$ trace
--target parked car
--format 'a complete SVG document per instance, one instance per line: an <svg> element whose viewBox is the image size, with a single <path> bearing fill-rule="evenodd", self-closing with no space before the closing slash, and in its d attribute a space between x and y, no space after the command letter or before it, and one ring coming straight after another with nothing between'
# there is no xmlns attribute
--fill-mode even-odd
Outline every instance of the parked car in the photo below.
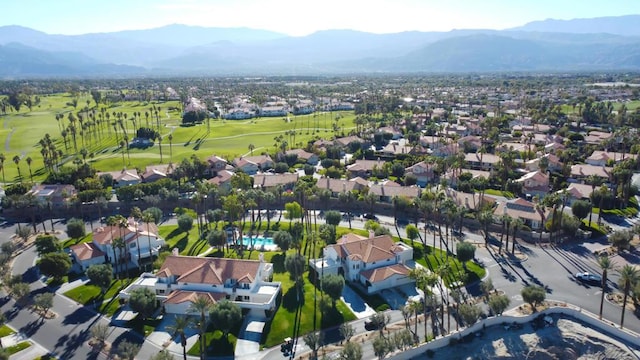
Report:
<svg viewBox="0 0 640 360"><path fill-rule="evenodd" d="M404 218L400 218L396 220L397 225L400 227L405 227L410 223L408 219Z"/></svg>
<svg viewBox="0 0 640 360"><path fill-rule="evenodd" d="M602 277L600 275L587 272L582 272L580 273L576 273L575 276L576 280L583 283L591 285L601 285L602 281Z"/></svg>

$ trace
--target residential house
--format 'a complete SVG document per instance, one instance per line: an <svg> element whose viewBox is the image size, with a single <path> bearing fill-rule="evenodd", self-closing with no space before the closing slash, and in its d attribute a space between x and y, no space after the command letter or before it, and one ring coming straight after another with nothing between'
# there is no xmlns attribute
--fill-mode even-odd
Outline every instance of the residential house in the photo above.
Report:
<svg viewBox="0 0 640 360"><path fill-rule="evenodd" d="M172 164L164 164L162 165L155 165L147 166L142 176L141 177L143 182L147 183L157 181L166 178L173 173L174 167Z"/></svg>
<svg viewBox="0 0 640 360"><path fill-rule="evenodd" d="M556 155L552 154L546 154L541 157L529 160L525 162L525 169L530 172L540 170L539 163L541 158L546 158L548 163L547 170L554 172L562 172L564 165Z"/></svg>
<svg viewBox="0 0 640 360"><path fill-rule="evenodd" d="M382 169L385 162L380 160L362 160L358 159L352 164L347 166L346 169L349 175L349 178L360 177L367 179L372 175L374 169Z"/></svg>
<svg viewBox="0 0 640 360"><path fill-rule="evenodd" d="M298 173L284 173L280 174L258 174L254 175L254 188L260 188L264 190L271 189L282 186L283 190L292 190L298 180Z"/></svg>
<svg viewBox="0 0 640 360"><path fill-rule="evenodd" d="M234 175L234 173L228 170L222 170L217 172L217 175L207 180L210 183L216 185L220 189L228 192L231 188L231 179Z"/></svg>
<svg viewBox="0 0 640 360"><path fill-rule="evenodd" d="M320 160L318 156L316 154L308 152L303 149L293 149L285 151L285 154L288 155L294 154L298 156L297 157L298 161L302 161L308 164L313 166L317 165Z"/></svg>
<svg viewBox="0 0 640 360"><path fill-rule="evenodd" d="M461 191L457 191L451 188L447 188L445 191L445 195L449 198L458 206L464 206L467 210L474 211L478 210L482 208L493 208L496 203L496 198L485 194L475 193L466 193Z"/></svg>
<svg viewBox="0 0 640 360"><path fill-rule="evenodd" d="M378 201L382 202L391 203L395 197L405 197L410 199L414 199L420 197L421 192L421 188L414 186L402 186L399 184L392 181L387 181L383 184L374 184L370 185L369 189L369 193L377 196Z"/></svg>
<svg viewBox="0 0 640 360"><path fill-rule="evenodd" d="M401 242L394 242L389 235L375 236L371 233L369 238L365 238L352 234L346 235L339 239L336 244L326 246L323 250L323 257L318 259L311 259L309 263L312 270L318 274L336 274L344 276L346 281L357 286L365 289L367 294L374 294L386 289L394 288L415 282L408 276L413 267L413 248Z"/></svg>
<svg viewBox="0 0 640 360"><path fill-rule="evenodd" d="M93 230L91 243L88 246L84 244L78 244L70 247L71 253L73 257L83 270L94 264L107 262L115 264L116 255L118 258L118 263L126 263L128 268L130 263L135 267L140 267L142 262L148 262L150 257L158 256L159 251L165 242L158 234L157 226L153 223L148 224L144 223L138 223L129 218L125 227L121 227L117 225L100 227ZM121 237L124 240L125 248L119 249L113 247L113 241Z"/></svg>
<svg viewBox="0 0 640 360"><path fill-rule="evenodd" d="M254 175L259 171L265 171L274 167L274 163L272 159L269 155L260 155L258 156L250 156L242 157L234 159L233 163L236 168L250 175Z"/></svg>
<svg viewBox="0 0 640 360"><path fill-rule="evenodd" d="M71 199L78 193L73 185L64 185L42 184L40 185L35 185L28 193L34 196L37 201L41 204L47 205L51 204L51 210L61 209L66 207Z"/></svg>
<svg viewBox="0 0 640 360"><path fill-rule="evenodd" d="M446 157L453 156L457 154L461 148L460 147L457 143L449 143L449 144L442 146L440 146L432 150L432 155L438 157Z"/></svg>
<svg viewBox="0 0 640 360"><path fill-rule="evenodd" d="M357 177L349 180L341 179L335 179L324 177L317 179L316 187L319 189L326 189L331 191L333 197L338 197L340 193L344 193L354 191L360 191L368 186L368 182L361 178Z"/></svg>
<svg viewBox="0 0 640 360"><path fill-rule="evenodd" d="M287 116L289 112L287 107L283 105L275 105L273 106L268 106L262 107L259 111L259 115L265 117L270 117Z"/></svg>
<svg viewBox="0 0 640 360"><path fill-rule="evenodd" d="M577 200L582 200L591 201L591 195L593 191L592 185L586 184L574 183L570 183L566 190L568 196L567 201L568 199L568 206L570 206ZM563 193L562 189L559 193Z"/></svg>
<svg viewBox="0 0 640 360"><path fill-rule="evenodd" d="M100 172L96 175L101 176L107 174L112 176L114 183L113 187L116 188L133 185L139 184L141 182L141 178L134 169L134 171L123 169L122 171L104 172Z"/></svg>
<svg viewBox="0 0 640 360"><path fill-rule="evenodd" d="M543 197L548 194L550 189L549 184L549 175L539 170L527 173L520 178L515 181L522 183L522 189L523 193L529 194L532 196L536 196Z"/></svg>
<svg viewBox="0 0 640 360"><path fill-rule="evenodd" d="M413 146L409 145L403 138L398 141L392 141L381 149L382 153L389 156L404 155L411 153L413 149Z"/></svg>
<svg viewBox="0 0 640 360"><path fill-rule="evenodd" d="M236 108L238 109L233 109L223 115L224 120L225 119L232 120L238 120L249 119L253 117L254 116L254 112L252 110L243 108Z"/></svg>
<svg viewBox="0 0 640 360"><path fill-rule="evenodd" d="M465 161L471 169L481 170L485 170L490 171L501 161L499 156L492 154L470 153L465 155Z"/></svg>
<svg viewBox="0 0 640 360"><path fill-rule="evenodd" d="M504 202L499 202L495 209L494 213L496 216L500 216L504 214L508 215L512 218L522 220L524 224L534 231L543 229L541 215L536 209L535 204L522 198L518 198L511 200L507 200ZM550 212L546 207L543 212L545 221L548 219Z"/></svg>
<svg viewBox="0 0 640 360"><path fill-rule="evenodd" d="M214 303L221 300L226 299L234 303L244 310L262 311L269 317L275 313L278 298L281 291L281 282L272 282L273 274L273 264L265 262L262 254L259 260L251 260L207 257L179 256L175 251L173 255L168 256L159 270L155 275L148 274L134 282L119 294L121 298L128 299L132 290L141 287L151 288L155 292L157 299L162 302L165 312L171 314L187 314L191 305L197 297L202 296L206 297Z"/></svg>
<svg viewBox="0 0 640 360"><path fill-rule="evenodd" d="M384 126L386 127L381 127L377 129L377 132L383 134L387 134L385 133L391 134L391 140L397 140L403 138L403 135L401 131L391 126Z"/></svg>
<svg viewBox="0 0 640 360"><path fill-rule="evenodd" d="M613 137L613 134L608 132L596 131L590 131L584 138L585 143L593 145L601 145L603 141L607 140Z"/></svg>
<svg viewBox="0 0 640 360"><path fill-rule="evenodd" d="M425 187L427 184L435 182L436 178L434 171L436 165L422 161L421 161L405 169L405 176L410 174L416 177L417 181L416 183L418 186Z"/></svg>
<svg viewBox="0 0 640 360"><path fill-rule="evenodd" d="M365 146L369 143L357 136L346 136L348 137L344 137L338 138L334 140L334 144L344 149L348 148L352 143L358 143L362 145L360 146Z"/></svg>
<svg viewBox="0 0 640 360"><path fill-rule="evenodd" d="M474 153L478 151L482 146L482 140L479 136L475 136L471 135L470 136L466 136L459 139L458 140L457 142L460 148L464 150L465 153Z"/></svg>
<svg viewBox="0 0 640 360"><path fill-rule="evenodd" d="M205 161L208 165L207 169L205 169L205 175L214 176L219 172L223 170L227 169L228 163L225 159L218 156L214 154L214 155L208 157Z"/></svg>
<svg viewBox="0 0 640 360"><path fill-rule="evenodd" d="M488 180L491 176L491 172L482 170L466 169L449 169L444 175L444 177L452 187L457 185L458 177L463 174L467 173L471 174L471 179L480 178L478 177L483 177Z"/></svg>
<svg viewBox="0 0 640 360"><path fill-rule="evenodd" d="M612 171L611 167L588 165L590 164L577 164L571 166L571 177L573 181L583 182L591 175L598 177L600 177L603 181L608 182Z"/></svg>
<svg viewBox="0 0 640 360"><path fill-rule="evenodd" d="M585 161L586 163L591 165L598 166L605 166L621 162L626 159L635 159L637 155L633 154L616 152L601 151L595 150Z"/></svg>

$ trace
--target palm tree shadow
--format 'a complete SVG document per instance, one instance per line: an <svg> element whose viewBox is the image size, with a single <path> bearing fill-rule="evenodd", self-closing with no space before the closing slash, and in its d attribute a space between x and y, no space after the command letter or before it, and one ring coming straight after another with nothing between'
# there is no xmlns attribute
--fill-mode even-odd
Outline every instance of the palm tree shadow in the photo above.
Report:
<svg viewBox="0 0 640 360"><path fill-rule="evenodd" d="M282 301L282 306L288 311L292 312L304 305L304 297L301 293L298 302L297 292L299 291L295 285L289 289L283 296Z"/></svg>

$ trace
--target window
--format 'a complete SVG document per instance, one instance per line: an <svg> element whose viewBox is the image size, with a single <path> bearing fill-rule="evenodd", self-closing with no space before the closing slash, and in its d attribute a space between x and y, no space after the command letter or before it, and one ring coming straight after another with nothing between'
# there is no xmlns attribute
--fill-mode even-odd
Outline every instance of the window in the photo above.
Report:
<svg viewBox="0 0 640 360"><path fill-rule="evenodd" d="M133 242L129 244L129 247L133 249L133 248L137 248L135 247L137 246L135 242Z"/></svg>
<svg viewBox="0 0 640 360"><path fill-rule="evenodd" d="M248 296L244 296L244 300L248 301L249 299L250 301L250 297Z"/></svg>
<svg viewBox="0 0 640 360"><path fill-rule="evenodd" d="M158 294L162 295L163 293L164 295L165 291L164 289L160 289L159 291L158 289Z"/></svg>

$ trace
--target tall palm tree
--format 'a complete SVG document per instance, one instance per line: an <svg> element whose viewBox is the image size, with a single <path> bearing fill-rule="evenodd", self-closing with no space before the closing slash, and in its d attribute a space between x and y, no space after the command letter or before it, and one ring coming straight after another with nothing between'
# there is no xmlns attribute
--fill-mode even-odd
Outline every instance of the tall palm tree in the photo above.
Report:
<svg viewBox="0 0 640 360"><path fill-rule="evenodd" d="M425 314L425 318L424 327L425 335L427 332L427 319L426 315L427 307L427 298L432 295L432 287L439 283L438 276L433 273L422 267L418 267L411 270L408 276L415 281L417 287L423 291L423 307Z"/></svg>
<svg viewBox="0 0 640 360"><path fill-rule="evenodd" d="M187 360L186 343L186 339L187 341L185 330L191 325L192 321L188 316L178 315L175 319L172 325L168 325L166 328L171 332L173 336L179 335L181 344L183 348L183 360Z"/></svg>
<svg viewBox="0 0 640 360"><path fill-rule="evenodd" d="M5 175L4 163L6 159L5 155L2 153L0 153L0 168L2 172L3 182L3 184L6 184Z"/></svg>
<svg viewBox="0 0 640 360"><path fill-rule="evenodd" d="M163 161L162 144L163 137L160 134L158 137L158 142L160 157L160 163L164 162Z"/></svg>
<svg viewBox="0 0 640 360"><path fill-rule="evenodd" d="M206 356L206 334L207 322L206 317L208 313L211 309L213 305L212 301L208 297L202 296L197 296L195 300L191 304L188 311L199 314L200 316L200 320L198 324L199 333L200 341L200 359L205 360Z"/></svg>
<svg viewBox="0 0 640 360"><path fill-rule="evenodd" d="M31 170L32 159L31 157L27 157L25 160L28 166L28 168L30 176L30 181L33 182L32 169Z"/></svg>
<svg viewBox="0 0 640 360"><path fill-rule="evenodd" d="M172 134L169 134L167 137L169 141L170 153L170 165L172 162L172 142L173 138Z"/></svg>
<svg viewBox="0 0 640 360"><path fill-rule="evenodd" d="M149 225L152 221L153 223L155 219L151 213L147 211L144 211L142 215L142 221L145 222L147 230L148 245L149 251L149 260L151 264L153 259L152 255L151 238L150 234Z"/></svg>
<svg viewBox="0 0 640 360"><path fill-rule="evenodd" d="M599 313L599 319L602 319L603 308L603 304L605 296L608 271L613 269L613 265L610 260L608 256L604 255L598 258L598 263L602 271L602 285L601 283L602 288L601 299Z"/></svg>
<svg viewBox="0 0 640 360"><path fill-rule="evenodd" d="M640 274L636 268L628 264L618 271L620 276L619 283L620 286L623 290L623 300L621 316L620 327L623 328L626 308L626 304L629 293L632 286L637 283L640 278Z"/></svg>
<svg viewBox="0 0 640 360"><path fill-rule="evenodd" d="M21 159L20 156L16 155L15 155L12 160L16 165L18 172L18 176L20 180L21 184L22 182L22 178L19 164Z"/></svg>

